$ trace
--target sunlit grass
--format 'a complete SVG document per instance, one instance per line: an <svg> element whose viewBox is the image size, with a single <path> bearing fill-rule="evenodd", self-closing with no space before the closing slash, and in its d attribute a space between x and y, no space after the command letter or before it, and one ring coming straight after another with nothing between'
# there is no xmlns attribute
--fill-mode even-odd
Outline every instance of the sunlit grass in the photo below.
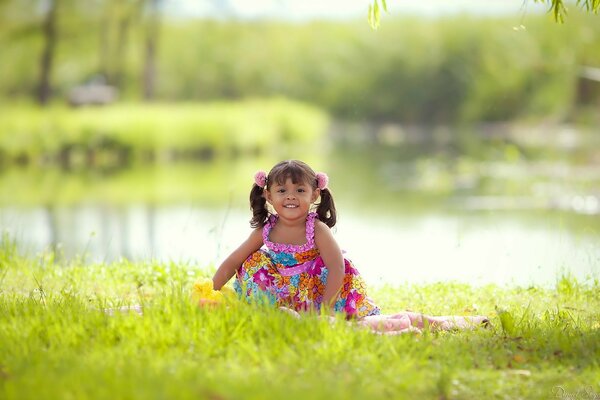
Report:
<svg viewBox="0 0 600 400"><path fill-rule="evenodd" d="M385 337L372 334L341 321L333 325L311 316L298 320L268 307L235 302L215 309L198 309L189 301L190 286L198 277L210 275L210 271L191 264L119 261L111 264L87 264L80 260L66 262L50 252L22 257L11 239L5 236L0 251L0 397L8 399L49 398L209 398L213 399L264 398L358 399L373 398L550 398L556 385L572 391L596 385L600 367L600 283L596 281L581 282L569 277L559 278L554 289L487 286L475 287L458 283L446 283L380 288L371 292L387 313L408 309L434 314L490 314L493 326L490 330ZM143 305L143 315L132 312L109 315L101 310L133 304Z"/></svg>
<svg viewBox="0 0 600 400"><path fill-rule="evenodd" d="M103 107L71 109L63 105L57 105L47 108L23 105L4 105L0 111L0 162L42 165L55 163L74 168L94 166L111 167L148 160L161 162L179 159L203 159L244 154L251 155L276 153L288 147L310 144L322 139L328 124L328 116L318 108L289 100L273 98L227 102L141 104L123 103Z"/></svg>

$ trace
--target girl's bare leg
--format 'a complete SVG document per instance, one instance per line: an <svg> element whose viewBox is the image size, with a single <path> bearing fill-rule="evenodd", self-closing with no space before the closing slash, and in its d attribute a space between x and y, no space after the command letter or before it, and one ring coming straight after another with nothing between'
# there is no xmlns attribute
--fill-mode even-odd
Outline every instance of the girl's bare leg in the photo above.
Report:
<svg viewBox="0 0 600 400"><path fill-rule="evenodd" d="M413 312L408 311L391 315L376 315L364 317L355 322L360 326L365 326L375 333L386 335L394 335L412 332L420 332L424 329L429 329L434 331L439 330L473 329L479 326L485 326L490 323L487 318L482 316L431 316ZM302 317L298 312L286 307L279 307L283 312L287 313L296 318ZM331 316L324 316L332 322L335 322L335 317Z"/></svg>
<svg viewBox="0 0 600 400"><path fill-rule="evenodd" d="M373 331L377 333L389 335L412 332L420 332L420 328L414 327L410 319L407 315L402 315L398 314L393 316L385 315L379 315L367 316L358 321L358 324L369 328Z"/></svg>
<svg viewBox="0 0 600 400"><path fill-rule="evenodd" d="M426 327L426 325L432 330L446 330L469 329L473 329L481 326L485 326L489 325L489 321L487 317L483 316L431 316L419 313L411 312L408 311L403 313L397 314L391 317L408 317L410 320L412 325L422 329Z"/></svg>

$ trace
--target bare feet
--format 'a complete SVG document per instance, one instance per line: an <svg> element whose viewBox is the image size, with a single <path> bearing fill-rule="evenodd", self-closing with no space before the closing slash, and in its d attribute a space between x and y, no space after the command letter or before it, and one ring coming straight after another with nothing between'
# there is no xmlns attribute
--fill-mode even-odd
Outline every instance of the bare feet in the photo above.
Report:
<svg viewBox="0 0 600 400"><path fill-rule="evenodd" d="M443 330L471 330L476 329L480 327L489 328L491 325L489 319L485 316L445 316L443 317L433 317L434 319L432 326L434 329Z"/></svg>

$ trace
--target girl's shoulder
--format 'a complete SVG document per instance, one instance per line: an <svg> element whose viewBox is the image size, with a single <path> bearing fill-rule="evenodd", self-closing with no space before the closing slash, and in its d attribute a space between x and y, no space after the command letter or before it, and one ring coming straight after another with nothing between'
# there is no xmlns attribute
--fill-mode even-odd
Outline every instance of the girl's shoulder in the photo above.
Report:
<svg viewBox="0 0 600 400"><path fill-rule="evenodd" d="M330 230L329 226L328 226L323 222L317 218L316 217L314 221L315 231L320 230L327 229L325 230Z"/></svg>
<svg viewBox="0 0 600 400"><path fill-rule="evenodd" d="M249 236L248 241L254 245L254 246L258 246L260 248L264 243L263 235L263 231L264 227L258 227L253 229Z"/></svg>
<svg viewBox="0 0 600 400"><path fill-rule="evenodd" d="M331 234L331 228L326 224L317 218L315 218L314 221L314 237L321 236L324 234Z"/></svg>
<svg viewBox="0 0 600 400"><path fill-rule="evenodd" d="M327 224L319 220L316 220L314 230L314 239L315 245L319 250L321 254L327 253L332 254L332 252L338 253L341 252L331 229Z"/></svg>
<svg viewBox="0 0 600 400"><path fill-rule="evenodd" d="M251 233L251 237L258 237L262 238L264 229L264 226L262 227L259 226L259 227L254 228Z"/></svg>

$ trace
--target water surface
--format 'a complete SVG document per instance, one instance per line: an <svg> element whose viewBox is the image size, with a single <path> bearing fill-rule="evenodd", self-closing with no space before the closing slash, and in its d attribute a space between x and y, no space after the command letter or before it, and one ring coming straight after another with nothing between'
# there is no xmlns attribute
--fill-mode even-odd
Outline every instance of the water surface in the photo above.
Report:
<svg viewBox="0 0 600 400"><path fill-rule="evenodd" d="M583 280L600 277L600 167L592 162L557 157L554 149L548 157L524 158L523 151L512 144L485 144L486 157L453 154L452 145L424 143L386 146L365 143L345 144L341 140L334 150L311 153L304 158L314 169L328 172L340 219L334 230L337 239L370 284L395 284L454 280L476 284L552 285L565 273ZM11 169L0 171L0 229L16 239L20 249L28 255L52 249L66 259L80 257L89 262L109 262L120 258L183 262L202 268L213 268L244 240L250 232L247 200L254 172L258 169L267 169L280 158L220 160L208 163L142 166L116 171L62 171L54 169Z"/></svg>
<svg viewBox="0 0 600 400"><path fill-rule="evenodd" d="M380 215L350 209L340 212L339 224L333 230L337 240L370 284L395 284L454 280L476 284L488 283L530 285L553 285L562 274L571 274L583 280L597 275L600 262L600 249L596 233L575 234L566 227L557 226L553 219L528 222L509 215L470 214ZM71 258L79 255L91 262L112 261L122 257L134 260L150 260L185 262L200 268L215 267L251 233L248 223L250 211L238 209L196 207L191 205L177 205L154 207L139 204L120 207L81 205L50 210L42 208L4 208L0 214L0 224L16 239L23 250L31 254L55 247L64 257Z"/></svg>

